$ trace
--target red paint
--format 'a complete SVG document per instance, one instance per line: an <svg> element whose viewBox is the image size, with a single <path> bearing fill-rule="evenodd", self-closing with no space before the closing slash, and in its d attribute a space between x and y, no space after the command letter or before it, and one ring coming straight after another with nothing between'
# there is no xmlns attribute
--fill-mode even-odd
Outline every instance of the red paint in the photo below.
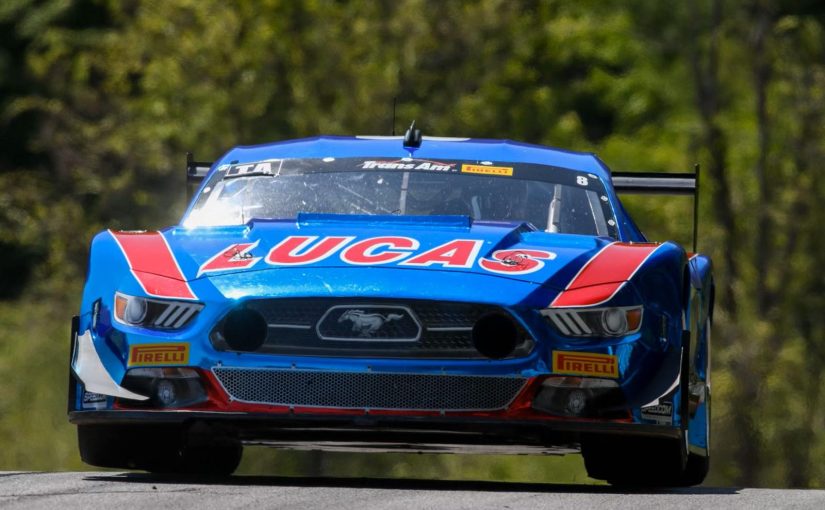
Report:
<svg viewBox="0 0 825 510"><path fill-rule="evenodd" d="M161 232L142 232L138 233L109 231L122 251L133 274L145 292L149 295L162 298L197 299L185 278L166 240Z"/></svg>
<svg viewBox="0 0 825 510"><path fill-rule="evenodd" d="M290 236L283 240L270 251L266 258L266 262L272 265L298 265L309 264L326 259L352 240L353 236L329 236L318 240L318 236Z"/></svg>
<svg viewBox="0 0 825 510"><path fill-rule="evenodd" d="M475 240L457 239L443 244L417 255L412 258L400 263L401 266L429 266L433 264L437 264L444 267L461 268L470 268L474 263L478 253L483 243L481 240Z"/></svg>
<svg viewBox="0 0 825 510"><path fill-rule="evenodd" d="M341 258L343 262L356 265L372 265L392 263L407 257L413 252L409 251L396 251L399 250L416 250L419 246L419 242L414 239L406 237L388 236L371 238L360 241L346 248L341 254Z"/></svg>
<svg viewBox="0 0 825 510"><path fill-rule="evenodd" d="M573 307L598 305L611 299L635 273L649 256L662 245L649 243L639 244L614 242L603 248L586 263L568 285L551 303L549 307Z"/></svg>
<svg viewBox="0 0 825 510"><path fill-rule="evenodd" d="M585 306L608 302L621 288L626 282L612 282L607 284L597 285L564 291L558 295L550 307Z"/></svg>

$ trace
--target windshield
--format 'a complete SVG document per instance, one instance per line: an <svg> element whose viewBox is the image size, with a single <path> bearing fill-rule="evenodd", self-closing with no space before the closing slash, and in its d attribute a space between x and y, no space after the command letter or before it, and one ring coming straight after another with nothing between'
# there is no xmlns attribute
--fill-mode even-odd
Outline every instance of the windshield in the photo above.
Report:
<svg viewBox="0 0 825 510"><path fill-rule="evenodd" d="M464 215L476 220L527 222L544 231L617 237L616 223L601 181L592 174L538 165L482 162L438 162L408 159L390 161L355 158L333 159L308 159L280 160L222 167L210 178L184 222L186 226L239 225L254 219L294 219L300 213L325 213L379 215Z"/></svg>

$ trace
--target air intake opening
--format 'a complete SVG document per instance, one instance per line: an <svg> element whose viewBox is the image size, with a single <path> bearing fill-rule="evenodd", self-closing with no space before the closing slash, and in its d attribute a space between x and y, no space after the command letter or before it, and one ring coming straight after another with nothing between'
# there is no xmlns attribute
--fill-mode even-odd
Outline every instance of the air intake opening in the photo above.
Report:
<svg viewBox="0 0 825 510"><path fill-rule="evenodd" d="M476 321L472 331L472 337L475 348L483 355L492 359L501 359L511 355L514 351L517 344L518 330L512 319L502 314L488 314Z"/></svg>
<svg viewBox="0 0 825 510"><path fill-rule="evenodd" d="M265 319L259 312L245 308L239 308L232 311L226 316L223 326L223 335L226 342L231 349L237 351L256 351L262 346L267 336L268 325Z"/></svg>

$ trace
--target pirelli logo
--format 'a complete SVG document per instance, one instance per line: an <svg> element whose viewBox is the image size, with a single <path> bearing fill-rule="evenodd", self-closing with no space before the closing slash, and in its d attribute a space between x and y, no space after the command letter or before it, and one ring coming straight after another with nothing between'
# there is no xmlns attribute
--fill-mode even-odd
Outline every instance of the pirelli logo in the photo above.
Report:
<svg viewBox="0 0 825 510"><path fill-rule="evenodd" d="M135 345L131 347L128 365L129 367L139 366L187 365L189 362L189 343L165 343L162 344Z"/></svg>
<svg viewBox="0 0 825 510"><path fill-rule="evenodd" d="M553 351L553 372L557 374L562 374L592 376L610 378L618 378L618 368L617 357L613 355L564 351Z"/></svg>
<svg viewBox="0 0 825 510"><path fill-rule="evenodd" d="M461 166L461 172L466 173L501 176L513 176L513 167L505 167L465 164Z"/></svg>

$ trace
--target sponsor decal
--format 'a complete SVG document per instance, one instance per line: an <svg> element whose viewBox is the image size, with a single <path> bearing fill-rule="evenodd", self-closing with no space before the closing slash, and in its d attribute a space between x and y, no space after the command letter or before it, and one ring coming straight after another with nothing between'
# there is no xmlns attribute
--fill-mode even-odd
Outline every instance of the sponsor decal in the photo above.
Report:
<svg viewBox="0 0 825 510"><path fill-rule="evenodd" d="M505 167L481 165L463 164L460 172L465 173L500 176L513 176L513 167Z"/></svg>
<svg viewBox="0 0 825 510"><path fill-rule="evenodd" d="M166 343L164 344L153 344L135 345L131 346L128 363L128 367L143 366L187 365L189 362L189 343Z"/></svg>
<svg viewBox="0 0 825 510"><path fill-rule="evenodd" d="M157 297L196 300L197 298L187 282L165 238L161 232L141 232L143 233L109 231L122 251L133 275L146 293L151 296Z"/></svg>
<svg viewBox="0 0 825 510"><path fill-rule="evenodd" d="M474 240L457 239L438 246L403 262L399 265L408 266L429 266L435 264L441 265L442 267L461 268L468 268L472 267L484 241Z"/></svg>
<svg viewBox="0 0 825 510"><path fill-rule="evenodd" d="M250 252L259 245L259 241L252 243L248 243L232 244L208 260L200 266L198 273L198 277L205 273L238 269L245 269L254 266L262 257L254 257Z"/></svg>
<svg viewBox="0 0 825 510"><path fill-rule="evenodd" d="M107 407L107 396L102 394L85 391L84 390L82 398L82 409L103 409Z"/></svg>
<svg viewBox="0 0 825 510"><path fill-rule="evenodd" d="M270 175L275 176L279 175L283 163L282 159L277 161L268 161L255 163L231 165L226 171L225 178L230 177L242 177L254 175Z"/></svg>
<svg viewBox="0 0 825 510"><path fill-rule="evenodd" d="M346 248L341 254L341 259L343 262L355 265L375 265L386 264L398 261L411 255L419 246L419 242L414 239L406 237L390 236L370 238L356 243Z"/></svg>
<svg viewBox="0 0 825 510"><path fill-rule="evenodd" d="M273 248L266 257L266 262L272 265L287 266L309 264L323 260L331 256L337 251L354 239L354 236L328 236L319 240L318 236L289 236Z"/></svg>
<svg viewBox="0 0 825 510"><path fill-rule="evenodd" d="M556 253L542 250L498 250L492 254L492 259L483 258L479 260L479 265L484 269L491 272L503 274L525 274L534 272L540 270L544 265L543 260L552 260L556 258Z"/></svg>
<svg viewBox="0 0 825 510"><path fill-rule="evenodd" d="M456 163L449 163L421 160L414 160L407 158L401 160L389 161L384 161L372 160L364 161L359 168L368 169L393 170L439 171L444 172L455 171Z"/></svg>
<svg viewBox="0 0 825 510"><path fill-rule="evenodd" d="M510 275L528 274L541 270L549 262L557 257L556 253L544 250L528 249L508 249L495 251L490 258L478 258L484 244L484 240L464 239L454 239L418 253L421 243L418 239L402 236L379 236L355 241L355 236L289 236L278 243L265 256L266 263L275 266L303 266L322 261L337 254L342 262L353 265L381 265L394 264L417 267L440 266L444 268L472 268L477 262L481 269L494 273ZM242 243L230 245L213 256L200 266L198 276L210 272L246 269L255 265L263 257L256 257L251 253L259 244L255 243Z"/></svg>
<svg viewBox="0 0 825 510"><path fill-rule="evenodd" d="M553 351L553 373L558 374L593 376L607 378L619 378L618 369L617 357L613 355L567 351Z"/></svg>
<svg viewBox="0 0 825 510"><path fill-rule="evenodd" d="M550 308L568 307L595 306L606 302L613 298L621 289L635 274L644 263L661 245L649 243L643 244L637 244L614 242L604 247L598 252L584 265L561 293L549 304Z"/></svg>
<svg viewBox="0 0 825 510"><path fill-rule="evenodd" d="M641 415L642 419L653 421L662 425L671 425L673 420L672 416L673 414L673 404L669 402L663 402L656 405L641 407Z"/></svg>

